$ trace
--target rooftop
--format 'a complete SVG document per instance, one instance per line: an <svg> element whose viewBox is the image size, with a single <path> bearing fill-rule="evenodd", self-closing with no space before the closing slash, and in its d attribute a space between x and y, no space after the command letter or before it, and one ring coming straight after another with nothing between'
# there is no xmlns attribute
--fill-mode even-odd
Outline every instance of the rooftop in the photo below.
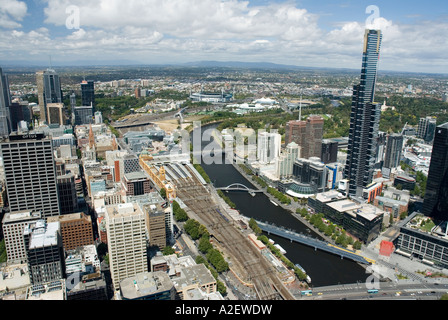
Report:
<svg viewBox="0 0 448 320"><path fill-rule="evenodd" d="M403 221L403 225L407 228L427 234L437 238L441 238L448 241L447 229L448 231L447 222L444 222L438 225L435 224L433 220L429 217L423 215L422 213L415 212L410 215Z"/></svg>
<svg viewBox="0 0 448 320"><path fill-rule="evenodd" d="M41 218L41 212L39 211L31 211L25 210L23 211L19 211L9 212L5 213L5 215L3 219L3 223L8 223L8 222L12 223L20 221L32 220L34 219Z"/></svg>
<svg viewBox="0 0 448 320"><path fill-rule="evenodd" d="M29 287L27 291L26 300L65 300L66 296L65 280L61 280L57 281L54 281L50 283L35 285Z"/></svg>
<svg viewBox="0 0 448 320"><path fill-rule="evenodd" d="M91 220L91 217L87 215L82 212L77 212L79 213L61 214L63 215L49 217L47 218L47 222L58 222L56 221L63 222L70 221L78 219L84 219Z"/></svg>
<svg viewBox="0 0 448 320"><path fill-rule="evenodd" d="M142 214L142 211L138 205L139 204L129 203L119 203L121 204L107 205L106 208L106 212L110 219L111 218L128 217L132 216L136 214Z"/></svg>
<svg viewBox="0 0 448 320"><path fill-rule="evenodd" d="M123 298L130 299L136 299L150 295L171 290L173 287L173 283L169 277L166 272L160 271L155 272L147 272L139 273L132 277L127 278L121 281L120 286L121 294Z"/></svg>
<svg viewBox="0 0 448 320"><path fill-rule="evenodd" d="M60 227L60 222L50 222L46 224L44 220L39 220L35 225L31 232L31 237L29 245L29 249L32 249L49 246L54 246L58 244L58 234Z"/></svg>
<svg viewBox="0 0 448 320"><path fill-rule="evenodd" d="M386 212L372 205L368 204L362 204L360 207L352 210L349 210L347 213L353 216L360 216L369 221L373 220L379 216L384 214Z"/></svg>
<svg viewBox="0 0 448 320"><path fill-rule="evenodd" d="M148 179L148 175L143 171L136 171L134 172L126 173L125 176L125 178L129 181L137 180Z"/></svg>
<svg viewBox="0 0 448 320"><path fill-rule="evenodd" d="M316 196L316 200L318 200L320 202L324 203L332 201L341 199L345 199L346 197L341 193L336 190L330 190L330 191L319 193Z"/></svg>
<svg viewBox="0 0 448 320"><path fill-rule="evenodd" d="M200 286L215 282L216 281L210 272L204 264L192 265L194 266L185 267L181 269L181 276L173 278L173 282L177 290L181 290L185 287L197 284Z"/></svg>
<svg viewBox="0 0 448 320"><path fill-rule="evenodd" d="M340 212L346 212L350 210L355 210L360 208L362 206L357 203L353 201L348 199L344 199L344 200L337 201L329 203L326 205Z"/></svg>

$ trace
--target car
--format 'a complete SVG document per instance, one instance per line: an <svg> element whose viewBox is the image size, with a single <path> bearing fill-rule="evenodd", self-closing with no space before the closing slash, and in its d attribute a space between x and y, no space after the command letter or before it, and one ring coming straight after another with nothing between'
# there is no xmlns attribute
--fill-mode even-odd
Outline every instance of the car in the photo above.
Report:
<svg viewBox="0 0 448 320"><path fill-rule="evenodd" d="M318 295L322 295L324 293L320 292L319 291Z"/></svg>

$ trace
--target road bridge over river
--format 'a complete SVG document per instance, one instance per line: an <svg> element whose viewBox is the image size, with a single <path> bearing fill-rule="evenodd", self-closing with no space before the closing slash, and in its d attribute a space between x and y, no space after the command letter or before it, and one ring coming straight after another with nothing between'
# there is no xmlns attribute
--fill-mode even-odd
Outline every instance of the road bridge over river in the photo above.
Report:
<svg viewBox="0 0 448 320"><path fill-rule="evenodd" d="M340 256L342 260L342 258L347 258L359 263L365 264L369 264L375 262L372 260L364 257L350 250L330 244L330 243L320 240L301 234L295 232L290 230L260 221L256 221L259 227L264 231L269 234L273 234L282 237L291 241L297 242L314 248L316 250L320 250L328 252Z"/></svg>

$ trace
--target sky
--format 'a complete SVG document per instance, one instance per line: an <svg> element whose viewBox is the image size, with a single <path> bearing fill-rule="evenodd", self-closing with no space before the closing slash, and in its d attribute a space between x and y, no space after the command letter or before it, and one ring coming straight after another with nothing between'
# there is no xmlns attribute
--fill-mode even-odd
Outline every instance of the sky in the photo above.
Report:
<svg viewBox="0 0 448 320"><path fill-rule="evenodd" d="M74 61L85 61L94 64L99 62L132 61L144 64L172 64L207 60L226 61L265 62L300 66L360 69L364 30L370 28L381 29L383 36L379 70L439 73L448 73L448 5L445 0L388 0L247 0L62 0L0 0L0 65L13 61L40 62L51 61L55 64L70 64Z"/></svg>

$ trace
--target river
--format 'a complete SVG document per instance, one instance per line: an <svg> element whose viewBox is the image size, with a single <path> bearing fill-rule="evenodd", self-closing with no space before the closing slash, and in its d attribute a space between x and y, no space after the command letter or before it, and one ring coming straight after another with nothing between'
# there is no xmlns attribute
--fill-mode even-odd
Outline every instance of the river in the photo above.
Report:
<svg viewBox="0 0 448 320"><path fill-rule="evenodd" d="M323 286L361 282L365 282L369 274L366 273L364 268L353 261L321 251L316 251L312 248L272 235L268 236L286 250L285 256L295 264L300 264L305 270L312 280L312 286ZM261 221L265 221L297 231L319 237L305 225L295 217L288 211L279 206L272 204L267 196L261 193L257 193L253 198L248 192L230 192L225 194L235 203L237 210L245 216ZM234 168L232 164L218 163L207 164L205 161L201 161L201 165L209 176L215 187L224 187L234 183L240 183L252 188L254 186ZM210 150L210 141L202 141L202 149L207 145ZM201 127L203 132L206 128L217 127L215 125Z"/></svg>

